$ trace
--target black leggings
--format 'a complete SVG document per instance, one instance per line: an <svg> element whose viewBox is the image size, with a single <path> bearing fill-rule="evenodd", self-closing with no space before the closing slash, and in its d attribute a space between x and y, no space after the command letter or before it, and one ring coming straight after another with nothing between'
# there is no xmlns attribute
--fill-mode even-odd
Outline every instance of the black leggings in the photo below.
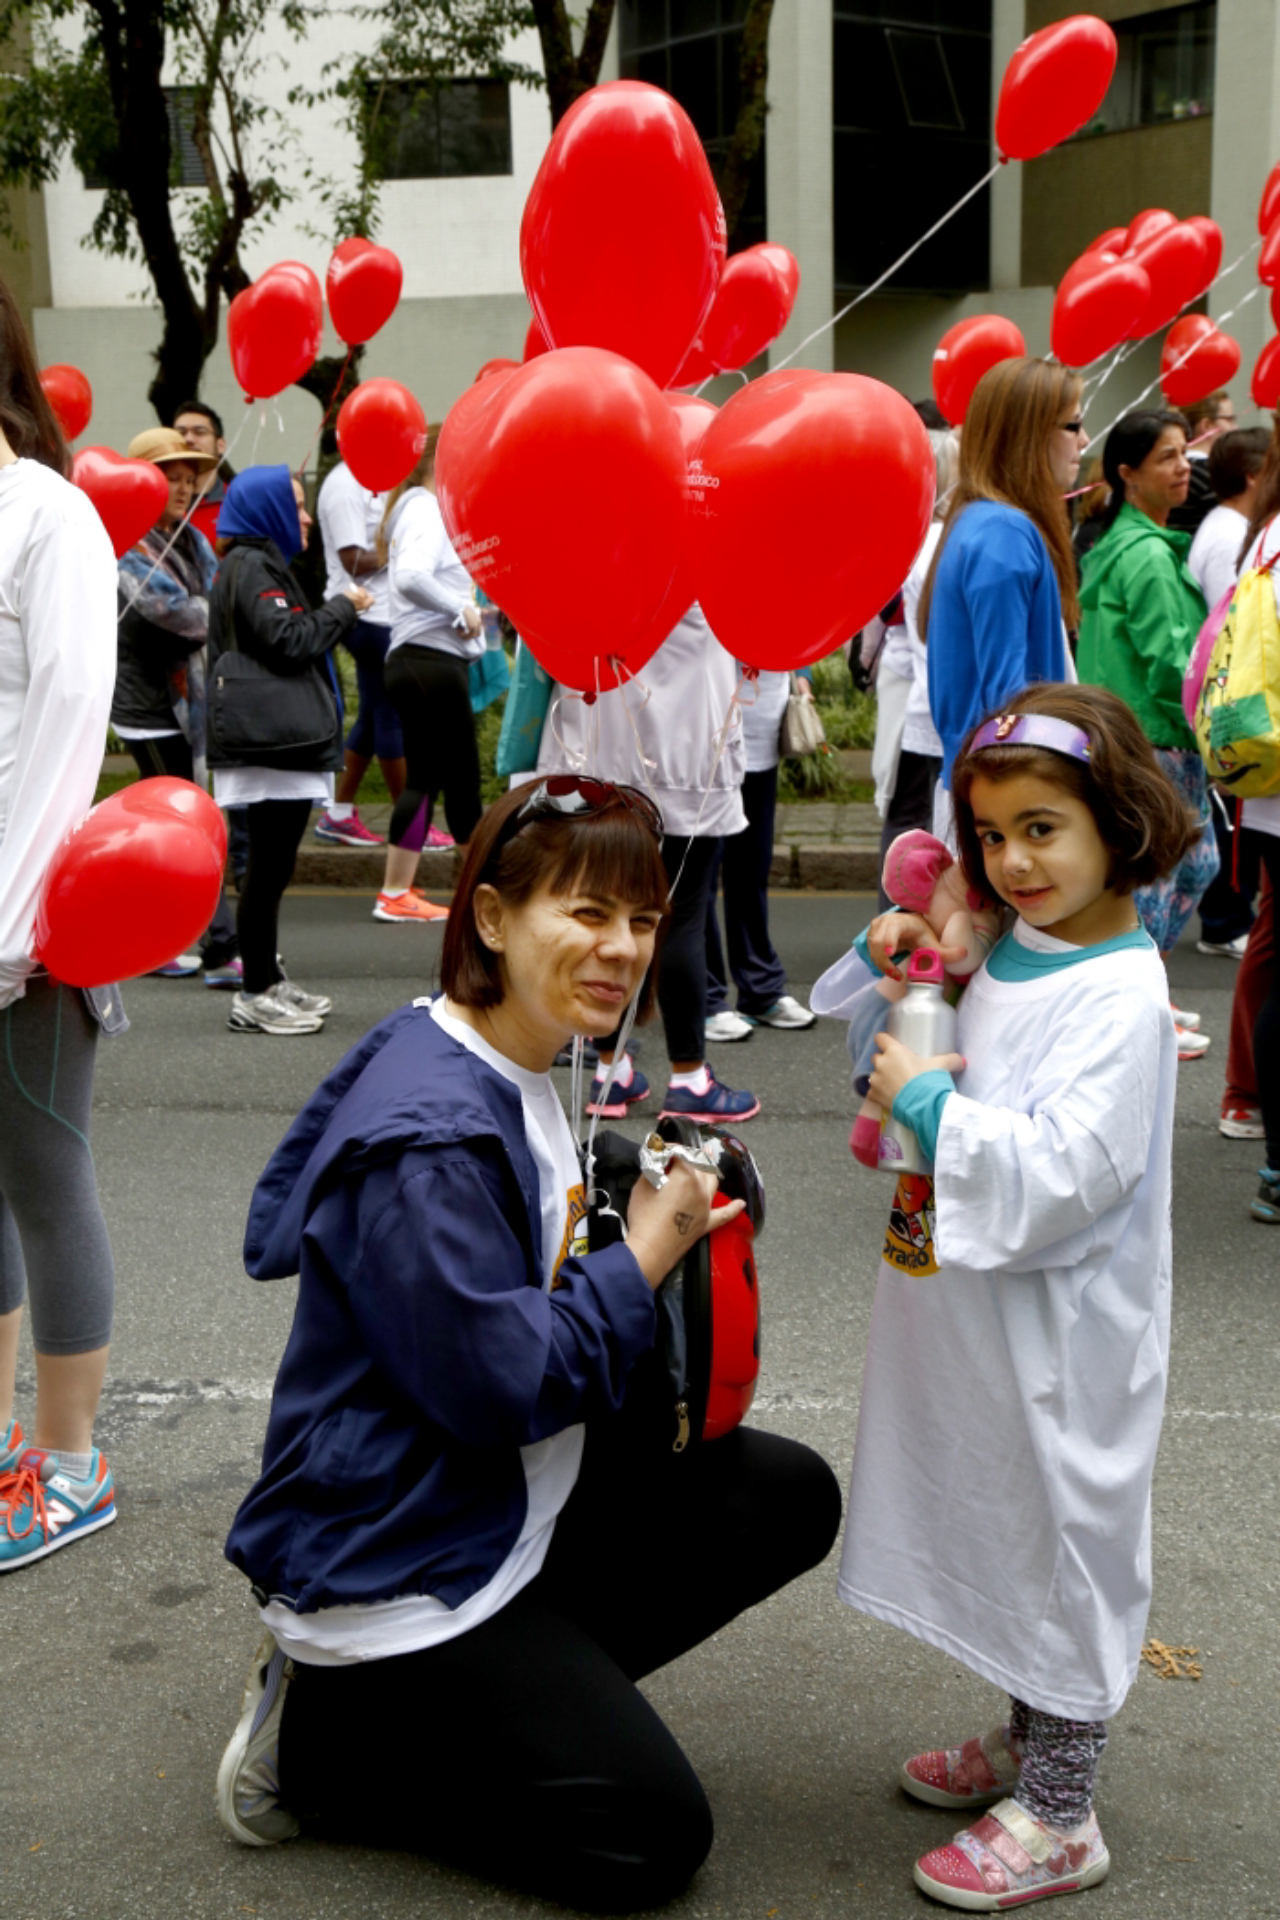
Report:
<svg viewBox="0 0 1280 1920"><path fill-rule="evenodd" d="M305 800L263 800L244 809L249 845L247 870L239 893L236 922L240 954L244 971L244 992L255 995L265 992L282 977L277 963L279 906L294 871L297 851L309 818L312 802Z"/></svg>
<svg viewBox="0 0 1280 1920"><path fill-rule="evenodd" d="M389 831L391 845L420 852L430 823L435 794L442 789L447 826L459 846L468 841L481 815L480 770L474 718L470 704L468 664L459 656L407 643L388 653L384 670L385 690L402 723L407 782L394 808Z"/></svg>
<svg viewBox="0 0 1280 1920"><path fill-rule="evenodd" d="M657 979L657 994L669 1060L701 1062L704 1058L707 990L706 919L721 841L716 837L676 838L668 836L663 841L662 856L669 883L676 883L662 942ZM605 1053L612 1051L618 1038L616 1031L596 1043Z"/></svg>
<svg viewBox="0 0 1280 1920"><path fill-rule="evenodd" d="M298 1667L283 1713L280 1760L283 1800L320 1836L416 1850L569 1907L614 1913L646 1910L673 1898L705 1858L713 1836L712 1816L703 1789L675 1739L634 1685L826 1557L839 1526L840 1494L827 1463L799 1443L744 1428L682 1457L621 1445L589 1428L581 1479L559 1519L545 1566L536 1579L492 1619L439 1647L349 1667Z"/></svg>
<svg viewBox="0 0 1280 1920"><path fill-rule="evenodd" d="M1269 994L1256 1016L1253 1039L1255 1073L1266 1136L1268 1168L1280 1171L1280 959L1272 969ZM1260 833L1256 837L1261 858L1271 883L1273 896L1280 899L1280 836Z"/></svg>

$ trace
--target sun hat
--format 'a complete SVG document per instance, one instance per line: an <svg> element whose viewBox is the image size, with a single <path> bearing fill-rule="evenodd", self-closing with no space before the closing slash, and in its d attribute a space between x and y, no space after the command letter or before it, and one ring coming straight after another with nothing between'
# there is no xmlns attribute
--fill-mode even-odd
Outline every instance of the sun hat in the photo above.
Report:
<svg viewBox="0 0 1280 1920"><path fill-rule="evenodd" d="M127 457L159 465L185 461L200 475L218 465L216 456L194 451L188 447L180 434L172 428L154 427L136 435L128 446Z"/></svg>

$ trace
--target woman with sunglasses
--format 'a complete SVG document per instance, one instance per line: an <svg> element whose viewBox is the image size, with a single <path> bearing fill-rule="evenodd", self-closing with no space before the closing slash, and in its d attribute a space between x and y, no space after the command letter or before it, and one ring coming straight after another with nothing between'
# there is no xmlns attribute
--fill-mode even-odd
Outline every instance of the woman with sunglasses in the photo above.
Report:
<svg viewBox="0 0 1280 1920"><path fill-rule="evenodd" d="M298 1832L420 1851L573 1908L635 1912L672 1898L706 1856L711 1813L691 1765L635 1684L825 1557L839 1521L838 1491L826 1463L797 1443L744 1428L679 1455L635 1440L619 1417L633 1364L655 1343L654 1289L692 1242L740 1209L713 1205L710 1177L678 1164L660 1190L638 1182L624 1243L588 1253L583 1171L549 1068L568 1038L607 1034L636 995L644 1012L667 893L656 811L642 794L566 775L509 792L475 828L443 940L441 996L416 1001L377 1026L321 1086L275 1152L253 1198L246 1243L249 1270L260 1279L301 1273L294 1323L274 1391L261 1475L235 1517L227 1554L252 1582L266 1630L217 1782L221 1819L244 1844L271 1845Z"/></svg>
<svg viewBox="0 0 1280 1920"><path fill-rule="evenodd" d="M1088 439L1080 412L1082 381L1070 370L1040 359L1018 358L998 362L976 385L962 429L958 473L939 541L920 598L917 626L927 649L929 707L943 750L942 772L935 794L935 832L947 836L951 824L950 769L966 735L986 714L999 710L1029 684L1073 679L1064 625L1075 629L1079 618L1069 518L1063 495L1073 487Z"/></svg>

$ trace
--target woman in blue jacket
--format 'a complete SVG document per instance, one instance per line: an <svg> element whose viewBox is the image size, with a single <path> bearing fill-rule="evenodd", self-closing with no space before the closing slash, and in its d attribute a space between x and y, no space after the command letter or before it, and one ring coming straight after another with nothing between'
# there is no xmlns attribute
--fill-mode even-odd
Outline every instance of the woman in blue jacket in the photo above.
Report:
<svg viewBox="0 0 1280 1920"><path fill-rule="evenodd" d="M712 1209L710 1177L677 1164L661 1190L637 1182L625 1243L586 1251L586 1198L576 1145L548 1071L569 1036L609 1034L648 975L668 892L656 809L635 790L562 775L508 793L476 827L444 939L441 997L415 1001L370 1032L312 1097L269 1163L252 1202L245 1257L256 1278L301 1274L296 1316L275 1387L261 1474L234 1521L227 1554L250 1579L267 1630L218 1779L219 1813L243 1843L272 1845L297 1831L419 1850L580 1909L637 1911L674 1896L706 1856L711 1814L690 1763L634 1684L826 1556L838 1528L839 1495L827 1464L798 1443L743 1428L682 1455L636 1443L619 1415L633 1364L655 1344L654 1290L692 1243L739 1207Z"/></svg>
<svg viewBox="0 0 1280 1920"><path fill-rule="evenodd" d="M985 374L974 390L961 434L959 475L921 599L917 625L927 646L930 712L943 746L943 765L934 809L938 832L950 823L950 771L961 743L972 727L1032 682L1058 682L1072 676L1064 626L1078 627L1079 617L1069 518L1063 496L1073 486L1088 438L1080 415L1081 383L1075 372L1041 359L1003 360Z"/></svg>

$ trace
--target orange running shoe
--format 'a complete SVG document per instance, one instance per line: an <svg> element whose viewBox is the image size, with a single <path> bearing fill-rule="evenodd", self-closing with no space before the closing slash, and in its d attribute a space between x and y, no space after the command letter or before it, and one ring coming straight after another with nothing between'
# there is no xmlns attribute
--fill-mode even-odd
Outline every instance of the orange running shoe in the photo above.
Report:
<svg viewBox="0 0 1280 1920"><path fill-rule="evenodd" d="M372 913L373 919L388 923L423 923L441 921L448 917L448 909L434 904L421 895L416 889L394 896L380 892Z"/></svg>

